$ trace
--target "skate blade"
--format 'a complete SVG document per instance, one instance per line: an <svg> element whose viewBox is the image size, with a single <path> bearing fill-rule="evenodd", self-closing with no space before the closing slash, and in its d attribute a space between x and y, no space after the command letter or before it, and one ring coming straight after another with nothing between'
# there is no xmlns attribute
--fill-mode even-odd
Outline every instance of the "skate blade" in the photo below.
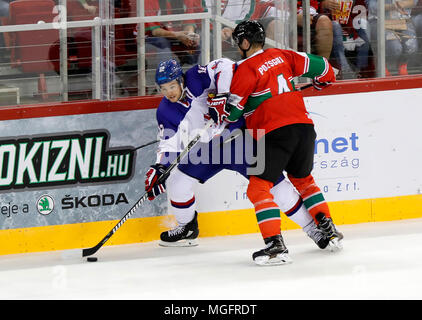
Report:
<svg viewBox="0 0 422 320"><path fill-rule="evenodd" d="M258 265L263 266L280 265L289 264L293 262L293 261L288 254L279 254L274 257L275 258L271 258L268 256L262 256L255 258L254 262Z"/></svg>
<svg viewBox="0 0 422 320"><path fill-rule="evenodd" d="M331 252L337 252L342 250L343 248L343 246L342 241L337 238L335 238L330 240L327 249Z"/></svg>
<svg viewBox="0 0 422 320"><path fill-rule="evenodd" d="M174 242L167 242L160 240L158 244L161 246L166 247L187 247L196 246L199 244L197 239L185 239Z"/></svg>

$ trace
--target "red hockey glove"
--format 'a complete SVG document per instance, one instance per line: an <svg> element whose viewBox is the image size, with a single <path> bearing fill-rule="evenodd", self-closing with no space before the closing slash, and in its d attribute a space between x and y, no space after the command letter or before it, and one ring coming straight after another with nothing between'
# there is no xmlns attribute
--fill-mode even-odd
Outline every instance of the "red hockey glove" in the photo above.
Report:
<svg viewBox="0 0 422 320"><path fill-rule="evenodd" d="M226 94L221 94L223 95L218 95L214 97L208 97L207 102L209 110L209 114L216 124L219 125L223 123L223 122L229 115L230 114L229 105L227 105L227 101L228 95Z"/></svg>
<svg viewBox="0 0 422 320"><path fill-rule="evenodd" d="M157 184L158 179L165 173L166 169L165 165L159 164L155 164L150 167L146 174L145 187L145 191L149 192L148 193L148 199L151 201L155 199L155 197L162 193L166 192L165 185L165 180L159 182L161 183Z"/></svg>

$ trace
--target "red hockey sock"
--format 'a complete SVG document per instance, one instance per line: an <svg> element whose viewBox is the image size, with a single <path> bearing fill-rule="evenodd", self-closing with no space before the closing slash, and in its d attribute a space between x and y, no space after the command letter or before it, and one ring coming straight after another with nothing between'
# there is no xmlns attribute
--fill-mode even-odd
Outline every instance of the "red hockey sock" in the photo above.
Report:
<svg viewBox="0 0 422 320"><path fill-rule="evenodd" d="M318 221L314 217L319 213L323 213L326 217L330 217L330 213L328 205L320 189L316 184L312 175L310 175L304 178L295 178L288 174L289 179L296 188L300 194L303 200L305 206L318 225Z"/></svg>
<svg viewBox="0 0 422 320"><path fill-rule="evenodd" d="M273 200L274 198L270 191L273 185L271 181L264 180L255 176L251 176L249 182L247 193L248 197L255 207L255 211L259 227L262 235L264 239L279 234L281 230L281 225L280 210L276 203Z"/></svg>

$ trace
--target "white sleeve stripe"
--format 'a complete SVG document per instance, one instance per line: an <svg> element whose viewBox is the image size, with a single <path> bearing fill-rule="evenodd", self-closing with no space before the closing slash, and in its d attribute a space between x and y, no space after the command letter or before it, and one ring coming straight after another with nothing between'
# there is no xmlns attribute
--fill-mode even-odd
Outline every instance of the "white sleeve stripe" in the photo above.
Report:
<svg viewBox="0 0 422 320"><path fill-rule="evenodd" d="M329 65L327 60L324 56L323 61L324 59L325 68L323 72L320 76L319 76L314 79L318 80L325 76L328 73L329 69Z"/></svg>
<svg viewBox="0 0 422 320"><path fill-rule="evenodd" d="M243 108L245 107L239 104L237 104L236 107L237 109L241 110L245 109Z"/></svg>
<svg viewBox="0 0 422 320"><path fill-rule="evenodd" d="M309 70L310 59L309 58L307 54L308 53L302 52L296 52L303 57L304 57L305 61L304 62L304 69L302 74L306 74Z"/></svg>
<svg viewBox="0 0 422 320"><path fill-rule="evenodd" d="M194 96L190 91L188 87L185 87L186 93L189 98L192 99L194 98Z"/></svg>
<svg viewBox="0 0 422 320"><path fill-rule="evenodd" d="M269 88L266 89L259 92L255 92L250 95L252 97L256 97L267 93L271 91L270 90Z"/></svg>
<svg viewBox="0 0 422 320"><path fill-rule="evenodd" d="M305 74L309 71L309 67L310 61L309 57L306 55L305 60L305 62L303 74Z"/></svg>

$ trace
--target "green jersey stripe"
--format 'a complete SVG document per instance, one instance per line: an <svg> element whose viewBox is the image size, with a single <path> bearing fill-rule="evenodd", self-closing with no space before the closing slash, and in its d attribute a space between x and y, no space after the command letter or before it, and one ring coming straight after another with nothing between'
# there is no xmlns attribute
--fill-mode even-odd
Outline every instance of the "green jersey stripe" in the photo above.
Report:
<svg viewBox="0 0 422 320"><path fill-rule="evenodd" d="M276 218L280 218L280 211L281 210L272 208L272 209L260 211L260 212L256 214L258 222L259 223L265 220L270 219Z"/></svg>
<svg viewBox="0 0 422 320"><path fill-rule="evenodd" d="M318 193L308 197L305 201L304 199L304 204L307 209L308 209L316 205L317 204L324 202L325 200L322 194L323 193Z"/></svg>
<svg viewBox="0 0 422 320"><path fill-rule="evenodd" d="M229 104L230 112L230 114L227 119L232 122L233 122L239 119L244 113L244 109L242 110L240 109L236 106Z"/></svg>
<svg viewBox="0 0 422 320"><path fill-rule="evenodd" d="M309 64L308 71L304 74L302 75L303 77L314 78L323 74L327 72L326 70L327 66L324 60L324 58L316 55L311 54L307 54L307 55L309 59Z"/></svg>
<svg viewBox="0 0 422 320"><path fill-rule="evenodd" d="M245 106L245 112L249 112L256 109L262 102L272 97L272 95L270 91L268 91L264 93L259 95L249 97Z"/></svg>

